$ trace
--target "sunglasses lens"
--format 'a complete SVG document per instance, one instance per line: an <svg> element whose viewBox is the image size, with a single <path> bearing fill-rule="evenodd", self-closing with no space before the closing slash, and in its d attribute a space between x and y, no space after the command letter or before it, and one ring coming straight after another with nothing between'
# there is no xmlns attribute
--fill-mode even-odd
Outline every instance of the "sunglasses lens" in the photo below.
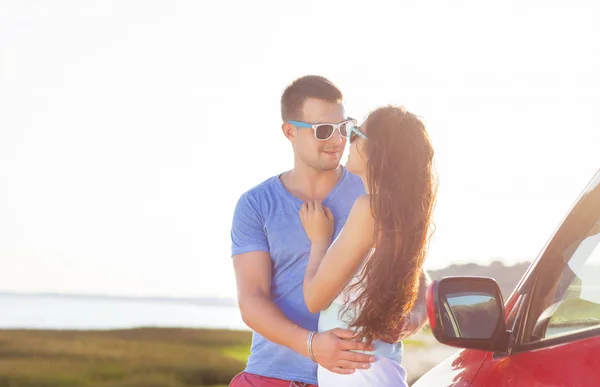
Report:
<svg viewBox="0 0 600 387"><path fill-rule="evenodd" d="M339 131L340 129L340 134L344 137L348 137L348 133L347 128L350 124L344 123L340 125Z"/></svg>
<svg viewBox="0 0 600 387"><path fill-rule="evenodd" d="M331 125L319 125L316 129L316 135L317 139L321 140L325 140L332 136L333 130L333 126Z"/></svg>
<svg viewBox="0 0 600 387"><path fill-rule="evenodd" d="M351 143L355 141L358 136L357 135L357 134L352 131L350 134L349 138L350 142Z"/></svg>

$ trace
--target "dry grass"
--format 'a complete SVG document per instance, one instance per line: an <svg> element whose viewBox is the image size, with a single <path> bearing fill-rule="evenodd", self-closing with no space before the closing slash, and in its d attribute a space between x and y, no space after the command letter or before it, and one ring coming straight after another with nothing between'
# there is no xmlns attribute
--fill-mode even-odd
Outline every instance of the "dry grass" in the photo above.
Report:
<svg viewBox="0 0 600 387"><path fill-rule="evenodd" d="M0 387L196 387L205 386L226 387L235 374L243 370L249 352L251 332L236 331L172 328L141 328L139 329L99 331L13 330L0 330ZM432 343L426 343L422 337L416 336L404 341L407 357L413 358L417 353L427 352ZM423 370L408 370L413 381ZM431 335L425 331L424 335L427 339Z"/></svg>
<svg viewBox="0 0 600 387"><path fill-rule="evenodd" d="M250 332L215 330L149 328L108 331L52 331L10 330L0 331L0 387L175 387L227 385L233 376L244 368L251 338Z"/></svg>

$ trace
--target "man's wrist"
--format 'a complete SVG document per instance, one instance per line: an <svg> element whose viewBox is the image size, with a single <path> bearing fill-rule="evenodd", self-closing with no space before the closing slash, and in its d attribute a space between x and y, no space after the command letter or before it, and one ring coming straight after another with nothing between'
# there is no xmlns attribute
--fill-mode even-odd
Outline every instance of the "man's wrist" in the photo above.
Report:
<svg viewBox="0 0 600 387"><path fill-rule="evenodd" d="M298 353L309 358L310 358L308 351L307 342L309 338L311 331L305 329L297 326L298 331L290 335L290 337L292 340L288 346L289 348Z"/></svg>
<svg viewBox="0 0 600 387"><path fill-rule="evenodd" d="M309 334L307 341L307 349L309 357L314 363L317 363L317 360L315 359L312 347L312 343L313 339L317 332L313 331L312 330Z"/></svg>

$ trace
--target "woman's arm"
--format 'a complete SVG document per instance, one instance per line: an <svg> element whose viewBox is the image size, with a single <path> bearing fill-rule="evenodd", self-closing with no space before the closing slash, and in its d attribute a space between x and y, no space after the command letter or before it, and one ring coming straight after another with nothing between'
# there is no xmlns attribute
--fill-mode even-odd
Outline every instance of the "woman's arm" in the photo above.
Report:
<svg viewBox="0 0 600 387"><path fill-rule="evenodd" d="M374 232L375 222L371 212L369 197L365 195L357 199L340 234L329 248L331 235L328 239L323 237L323 218L318 208L313 208L309 206L306 214L301 216L303 224L308 235L312 242L310 256L303 283L303 289L306 305L311 312L315 313L326 308L343 289L359 268L369 250L374 244ZM327 209L321 212L325 217L330 216L331 212Z"/></svg>

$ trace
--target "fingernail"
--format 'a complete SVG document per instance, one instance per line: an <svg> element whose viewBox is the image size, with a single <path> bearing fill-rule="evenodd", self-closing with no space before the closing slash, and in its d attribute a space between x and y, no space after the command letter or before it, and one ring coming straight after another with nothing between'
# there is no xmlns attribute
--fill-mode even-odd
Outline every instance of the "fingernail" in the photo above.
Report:
<svg viewBox="0 0 600 387"><path fill-rule="evenodd" d="M369 361L373 362L377 359L375 357L371 356L369 359Z"/></svg>
<svg viewBox="0 0 600 387"><path fill-rule="evenodd" d="M362 368L366 369L369 368L369 364L364 364L363 363Z"/></svg>

